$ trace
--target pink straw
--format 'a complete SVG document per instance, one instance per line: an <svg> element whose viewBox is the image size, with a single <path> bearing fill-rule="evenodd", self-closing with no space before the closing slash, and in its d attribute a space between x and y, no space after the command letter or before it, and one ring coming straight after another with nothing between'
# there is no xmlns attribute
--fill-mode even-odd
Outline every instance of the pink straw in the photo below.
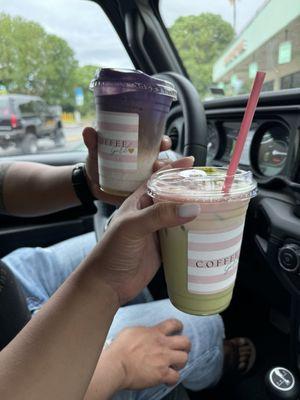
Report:
<svg viewBox="0 0 300 400"><path fill-rule="evenodd" d="M241 156L246 140L254 115L266 73L264 72L257 72L252 88L247 104L236 143L231 161L228 168L223 189L225 193L229 192L234 179L235 174L239 164Z"/></svg>

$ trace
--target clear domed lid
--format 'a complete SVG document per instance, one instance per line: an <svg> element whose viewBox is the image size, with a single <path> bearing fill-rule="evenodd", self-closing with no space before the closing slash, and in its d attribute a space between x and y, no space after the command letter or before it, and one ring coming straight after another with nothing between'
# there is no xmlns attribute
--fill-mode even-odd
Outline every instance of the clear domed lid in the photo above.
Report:
<svg viewBox="0 0 300 400"><path fill-rule="evenodd" d="M161 171L153 175L148 182L148 194L152 197L170 201L187 202L192 202L197 201L202 202L221 201L240 200L252 198L257 194L257 185L250 171L237 170L234 176L232 185L228 193L223 190L227 171L227 168L203 167L194 167L186 169L177 168Z"/></svg>

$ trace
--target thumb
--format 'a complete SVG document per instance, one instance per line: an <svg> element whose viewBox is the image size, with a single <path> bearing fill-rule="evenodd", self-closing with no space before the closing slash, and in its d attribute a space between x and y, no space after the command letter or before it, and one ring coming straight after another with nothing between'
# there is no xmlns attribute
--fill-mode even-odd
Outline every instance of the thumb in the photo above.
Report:
<svg viewBox="0 0 300 400"><path fill-rule="evenodd" d="M132 221L135 232L142 235L146 235L167 227L171 227L184 224L193 220L200 214L201 209L199 204L195 203L183 204L179 204L167 202L160 202L162 203L157 203L151 206L138 211Z"/></svg>
<svg viewBox="0 0 300 400"><path fill-rule="evenodd" d="M83 130L82 134L84 142L87 148L89 153L89 157L93 159L97 159L97 132L91 127L87 127Z"/></svg>

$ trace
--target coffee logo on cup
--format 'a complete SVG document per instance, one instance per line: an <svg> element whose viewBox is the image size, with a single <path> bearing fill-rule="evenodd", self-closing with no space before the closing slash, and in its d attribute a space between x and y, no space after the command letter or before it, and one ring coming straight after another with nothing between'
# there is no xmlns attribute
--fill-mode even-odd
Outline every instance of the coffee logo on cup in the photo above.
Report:
<svg viewBox="0 0 300 400"><path fill-rule="evenodd" d="M217 293L227 289L234 284L237 270L244 224L240 224L226 230L225 228L219 232L213 231L204 232L202 231L188 231L188 274L187 279L188 291L192 293L203 294Z"/></svg>
<svg viewBox="0 0 300 400"><path fill-rule="evenodd" d="M99 167L101 176L109 176L115 172L132 172L137 170L138 150L139 120L139 115L136 113L127 113L102 111L99 117L98 126L99 131L98 138Z"/></svg>
<svg viewBox="0 0 300 400"><path fill-rule="evenodd" d="M119 140L104 138L100 136L99 139L98 143L101 145L106 146L106 153L109 154L128 154L128 151L131 155L134 152L135 148L131 146L135 146L133 141L123 140Z"/></svg>
<svg viewBox="0 0 300 400"><path fill-rule="evenodd" d="M220 258L212 260L196 260L195 265L198 268L223 268L223 269L225 273L231 269L235 264L239 257L240 251L237 251L230 256L222 258Z"/></svg>

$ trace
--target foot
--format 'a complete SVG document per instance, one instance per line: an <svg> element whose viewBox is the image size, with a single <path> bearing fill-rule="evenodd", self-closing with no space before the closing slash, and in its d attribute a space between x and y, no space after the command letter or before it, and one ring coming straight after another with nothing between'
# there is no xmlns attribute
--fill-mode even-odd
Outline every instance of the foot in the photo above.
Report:
<svg viewBox="0 0 300 400"><path fill-rule="evenodd" d="M246 374L250 371L254 364L256 356L256 352L255 347L253 343L249 338L239 337L224 341L224 365L223 369L226 376L231 375L238 376L242 376Z"/></svg>

